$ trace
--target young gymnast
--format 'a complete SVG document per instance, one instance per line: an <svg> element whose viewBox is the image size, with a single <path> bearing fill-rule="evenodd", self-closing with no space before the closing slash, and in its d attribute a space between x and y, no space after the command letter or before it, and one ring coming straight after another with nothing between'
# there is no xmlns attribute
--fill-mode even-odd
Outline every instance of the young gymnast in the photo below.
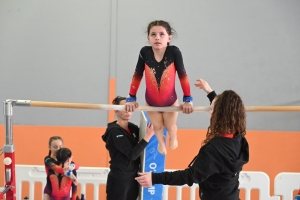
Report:
<svg viewBox="0 0 300 200"><path fill-rule="evenodd" d="M44 158L44 163L47 176L50 169L57 173L64 174L68 172L70 170L76 170L80 167L78 165L74 163L71 165L66 166L63 168L57 164L56 153L59 149L63 147L63 139L59 136L52 136L54 137L50 137L48 144L49 151L48 155ZM44 195L43 200L50 200L51 190L50 192L49 187L47 184L44 189Z"/></svg>
<svg viewBox="0 0 300 200"><path fill-rule="evenodd" d="M143 151L147 145L152 136L154 135L153 126L149 123L146 129L146 133L143 139L139 139L139 128L134 124L129 122L131 117L131 113L123 110L116 110L115 113L117 117L117 121L112 122L108 124L106 131L102 137L103 141L106 143L106 147L109 152L110 158L110 171L107 178L106 192L107 194L107 200L133 200L137 199L139 190L139 184L134 180L140 170L140 155ZM113 105L125 105L126 98L118 96L113 100Z"/></svg>
<svg viewBox="0 0 300 200"><path fill-rule="evenodd" d="M249 161L249 150L248 143L245 137L246 131L246 117L244 105L239 95L230 89L217 96L215 92L209 86L206 81L199 79L195 85L208 93L208 97L211 102L211 107L210 112L211 116L210 123L207 134L198 154L189 165L187 169L170 172L156 173L142 173L135 179L144 187L148 187L154 184L175 185L182 185L187 184L191 187L194 183L198 183L200 188L199 193L199 197L203 200L215 200L219 199L226 200L239 200L239 174L242 169L243 165Z"/></svg>
<svg viewBox="0 0 300 200"><path fill-rule="evenodd" d="M76 176L76 172L74 169L71 174L67 176L60 173L55 172L53 169L49 169L47 177L47 185L50 192L50 200L74 200L78 199L77 194L77 184L78 184ZM60 148L56 153L56 161L58 165L62 168L68 167L68 166L72 165L72 152L67 148ZM70 193L72 187L72 195L70 199Z"/></svg>
<svg viewBox="0 0 300 200"><path fill-rule="evenodd" d="M183 99L184 103L180 106L182 111L187 114L193 112L192 101L193 99L191 95L189 82L184 65L181 52L178 47L169 45L172 39L173 31L168 22L160 20L150 22L147 29L147 38L151 46L146 46L141 49L135 71L131 83L129 95L126 100L125 110L132 113L138 106L136 99L136 94L145 70L146 92L145 96L147 104L151 106L157 106L161 107L166 106L178 106L177 95L175 89L175 77L177 71L181 86L184 94ZM169 149L176 149L178 145L177 136L177 128L176 123L178 115L178 112L155 112L148 112L148 116L153 126L159 144L158 147L158 151L162 154L167 154L163 133L164 127L165 127L169 135Z"/></svg>

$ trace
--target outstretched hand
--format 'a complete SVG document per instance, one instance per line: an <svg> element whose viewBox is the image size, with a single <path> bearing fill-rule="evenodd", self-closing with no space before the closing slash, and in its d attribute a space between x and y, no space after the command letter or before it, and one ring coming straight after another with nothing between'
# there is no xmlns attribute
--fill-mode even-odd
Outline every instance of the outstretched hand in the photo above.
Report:
<svg viewBox="0 0 300 200"><path fill-rule="evenodd" d="M138 103L136 102L126 102L125 105L125 111L128 112L134 112L137 107L138 107Z"/></svg>
<svg viewBox="0 0 300 200"><path fill-rule="evenodd" d="M213 91L212 89L206 81L202 79L197 79L197 81L194 85L200 89L202 89L208 94Z"/></svg>
<svg viewBox="0 0 300 200"><path fill-rule="evenodd" d="M152 173L150 172L146 172L142 173L138 173L139 175L140 176L135 178L139 183L140 185L144 187L148 187L152 186Z"/></svg>

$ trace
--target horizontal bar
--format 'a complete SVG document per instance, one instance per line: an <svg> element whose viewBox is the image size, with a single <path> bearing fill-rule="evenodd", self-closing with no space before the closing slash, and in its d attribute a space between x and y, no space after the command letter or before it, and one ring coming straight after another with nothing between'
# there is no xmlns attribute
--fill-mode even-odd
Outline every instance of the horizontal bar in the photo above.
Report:
<svg viewBox="0 0 300 200"><path fill-rule="evenodd" d="M245 110L248 112L300 112L300 106L245 106Z"/></svg>
<svg viewBox="0 0 300 200"><path fill-rule="evenodd" d="M121 105L101 104L93 104L77 103L57 102L47 102L35 101L31 101L30 106L33 107L44 107L63 108L68 108L85 109L89 109L108 110L124 110L125 105ZM138 111L157 111L172 112L176 112L181 111L179 106L160 107L146 106L140 106L135 110ZM208 111L210 107L194 107L195 112L196 111Z"/></svg>
<svg viewBox="0 0 300 200"><path fill-rule="evenodd" d="M21 100L17 100L15 104L15 106L25 106L36 107L60 108L83 109L109 110L124 110L124 105L99 104L76 103L62 102L49 102L41 101ZM300 112L300 106L245 106L245 110L249 112ZM176 112L181 111L179 106L160 107L148 106L140 106L135 110L138 111L157 111L172 112ZM206 107L200 106L194 106L194 111L197 112L209 111L210 108L207 105ZM23 102L19 104L18 102Z"/></svg>

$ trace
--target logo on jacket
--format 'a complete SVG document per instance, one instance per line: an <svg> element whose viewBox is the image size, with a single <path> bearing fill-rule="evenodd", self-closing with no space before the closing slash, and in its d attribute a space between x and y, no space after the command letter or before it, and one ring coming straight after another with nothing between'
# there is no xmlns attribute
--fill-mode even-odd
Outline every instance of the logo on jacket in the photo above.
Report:
<svg viewBox="0 0 300 200"><path fill-rule="evenodd" d="M134 133L132 134L134 138L136 138L136 134Z"/></svg>
<svg viewBox="0 0 300 200"><path fill-rule="evenodd" d="M120 138L118 137L123 137L123 135L118 135L115 137Z"/></svg>

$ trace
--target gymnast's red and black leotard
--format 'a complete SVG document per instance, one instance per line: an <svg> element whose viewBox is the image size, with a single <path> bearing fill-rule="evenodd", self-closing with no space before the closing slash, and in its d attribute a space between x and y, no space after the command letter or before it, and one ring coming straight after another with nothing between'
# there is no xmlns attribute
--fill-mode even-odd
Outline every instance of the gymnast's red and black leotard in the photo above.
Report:
<svg viewBox="0 0 300 200"><path fill-rule="evenodd" d="M64 173L64 169L58 165L57 166L57 161L53 158L49 156L46 156L44 160L45 168L47 176L49 175L49 171L55 172L63 175ZM48 194L50 197L52 193L50 182L47 181L47 183L44 189L44 194ZM80 166L76 164L72 162L74 164L75 164L75 170L74 168L73 173L76 173L76 171L79 167ZM72 186L72 190L77 191L77 187L75 184L73 188Z"/></svg>
<svg viewBox="0 0 300 200"><path fill-rule="evenodd" d="M175 76L177 71L181 86L185 97L191 97L189 80L185 70L183 62L182 55L178 47L174 46L167 46L167 47L162 60L158 62L156 61L153 50L151 46L144 46L140 51L140 52L137 64L132 80L129 94L131 97L135 97L145 70L146 91L145 95L146 101L150 106L170 106L174 104L177 99L177 95L175 89Z"/></svg>
<svg viewBox="0 0 300 200"><path fill-rule="evenodd" d="M47 178L47 183L48 187L50 187L51 194L50 196L50 200L76 200L77 187L73 182L73 181L70 177L60 174L55 174L55 172L54 171L50 169ZM76 176L77 175L75 170L73 170L73 174ZM70 193L72 187L72 195L70 199Z"/></svg>
<svg viewBox="0 0 300 200"><path fill-rule="evenodd" d="M46 173L48 175L49 170L51 169L56 172L62 174L64 174L64 172L63 168L57 165L57 161L53 158L49 156L46 156L44 159L44 161Z"/></svg>

